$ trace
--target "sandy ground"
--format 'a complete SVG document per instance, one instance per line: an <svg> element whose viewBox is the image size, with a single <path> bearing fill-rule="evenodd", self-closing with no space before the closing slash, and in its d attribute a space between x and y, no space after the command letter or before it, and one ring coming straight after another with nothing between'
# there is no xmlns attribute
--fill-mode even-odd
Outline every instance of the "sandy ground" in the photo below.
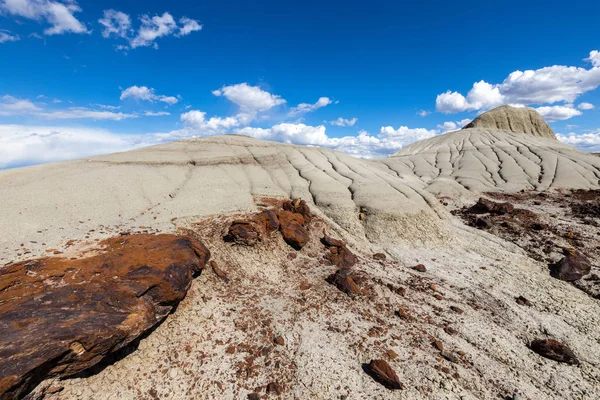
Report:
<svg viewBox="0 0 600 400"><path fill-rule="evenodd" d="M193 229L211 249L215 259L232 277L228 284L206 271L200 276L179 308L129 355L91 376L60 382L64 389L53 398L68 399L245 399L253 390L266 397L264 386L275 381L284 386L283 399L496 399L511 395L516 388L527 399L596 399L600 397L600 303L579 289L550 277L545 264L529 257L523 249L494 235L471 228L452 216L432 193L445 186L448 195L465 200L477 197L476 190L453 172L437 178L429 177L409 153L381 161L363 161L329 150L284 145L233 136L184 141L115 155L2 172L0 200L4 206L0 227L5 234L0 240L0 263L74 250L121 231L177 232L178 228ZM278 237L251 249L223 243L222 232L234 216L261 208L261 197L305 198L320 218L311 228L312 242L297 254ZM321 263L323 248L319 241L323 229L346 241L361 260L356 269L364 274L369 294L352 299L324 281L335 268ZM591 171L573 180L575 186L593 187L594 163L573 150L546 151L548 139L534 139L541 149L531 148L543 160L527 174L552 188L569 182L557 165L552 179L546 177L545 151L558 160L569 160ZM575 367L544 359L526 348L536 338L554 338L570 346L582 363ZM407 388L393 393L373 381L360 367L373 358L387 358ZM464 156L449 163L460 171L480 171L475 161ZM498 173L509 184L501 189L522 189L508 178L510 162L497 162ZM430 342L437 337L457 358L454 363L444 359ZM426 148L422 165L441 159ZM379 262L371 258L373 252L386 252L389 261ZM531 307L520 306L514 298L525 295L532 303ZM400 306L410 311L410 321L395 315ZM409 268L421 262L429 269L423 274ZM286 340L283 346L271 343L278 334ZM66 248L69 239L76 239L76 245ZM389 357L392 349L399 357Z"/></svg>

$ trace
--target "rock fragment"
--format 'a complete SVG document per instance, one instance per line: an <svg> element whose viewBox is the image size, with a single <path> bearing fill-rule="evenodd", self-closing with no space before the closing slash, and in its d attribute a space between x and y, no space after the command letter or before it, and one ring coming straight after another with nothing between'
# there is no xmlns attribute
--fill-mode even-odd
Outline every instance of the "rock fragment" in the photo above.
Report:
<svg viewBox="0 0 600 400"><path fill-rule="evenodd" d="M376 253L372 256L374 260L386 260L386 255L382 253Z"/></svg>
<svg viewBox="0 0 600 400"><path fill-rule="evenodd" d="M279 214L279 220L280 226L279 226L283 239L291 246L297 250L299 250L307 244L310 238L308 231L304 228L305 220L301 214L283 210Z"/></svg>
<svg viewBox="0 0 600 400"><path fill-rule="evenodd" d="M358 262L358 258L347 248L345 242L337 239L332 238L329 236L325 235L321 240L322 243L329 248L329 253L326 254L325 258L332 264L337 266L341 268L350 268Z"/></svg>
<svg viewBox="0 0 600 400"><path fill-rule="evenodd" d="M486 213L495 214L506 214L510 213L514 211L514 206L510 203L506 202L502 203L498 203L484 198L480 198L477 203L468 209L468 212L474 214L482 214Z"/></svg>
<svg viewBox="0 0 600 400"><path fill-rule="evenodd" d="M234 220L230 226L224 240L228 242L233 242L240 245L251 246L255 246L260 240L260 233L254 221L248 220Z"/></svg>
<svg viewBox="0 0 600 400"><path fill-rule="evenodd" d="M419 264L413 267L412 268L412 269L419 272L423 272L423 273L427 271L427 269L423 264Z"/></svg>
<svg viewBox="0 0 600 400"><path fill-rule="evenodd" d="M373 379L387 388L391 390L396 390L403 389L404 385L400 381L397 375L388 363L384 360L372 360L366 367L365 365L365 370Z"/></svg>
<svg viewBox="0 0 600 400"><path fill-rule="evenodd" d="M362 292L360 288L351 275L351 271L345 268L341 268L327 278L327 282L337 287L341 291L345 293L349 296L354 296L362 294Z"/></svg>
<svg viewBox="0 0 600 400"><path fill-rule="evenodd" d="M555 340L549 339L539 339L532 341L529 347L536 353L544 357L555 361L572 365L578 365L579 362L575 355L569 347Z"/></svg>
<svg viewBox="0 0 600 400"><path fill-rule="evenodd" d="M591 264L588 258L586 257L580 252L574 249L566 249L564 252L566 256L556 263L550 265L550 275L554 278L569 282L572 282L580 279L591 272Z"/></svg>
<svg viewBox="0 0 600 400"><path fill-rule="evenodd" d="M73 260L57 257L45 258L21 262L0 269L0 333L0 398L5 399L20 398L43 379L54 376L66 376L78 373L100 362L105 356L126 346L165 318L185 296L195 275L202 271L211 254L202 243L192 238L170 235L139 234L110 238L100 243L102 249L94 256Z"/></svg>

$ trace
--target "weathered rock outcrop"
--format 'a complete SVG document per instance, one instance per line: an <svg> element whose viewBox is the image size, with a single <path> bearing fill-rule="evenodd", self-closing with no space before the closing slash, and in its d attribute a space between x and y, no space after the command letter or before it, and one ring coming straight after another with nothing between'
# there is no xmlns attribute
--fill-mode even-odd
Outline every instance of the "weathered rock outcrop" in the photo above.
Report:
<svg viewBox="0 0 600 400"><path fill-rule="evenodd" d="M495 129L534 136L552 139L556 139L554 132L537 111L530 108L522 107L515 107L504 105L491 110L482 114L466 125L463 129L477 128L490 129Z"/></svg>
<svg viewBox="0 0 600 400"><path fill-rule="evenodd" d="M105 356L126 346L164 319L185 296L190 286L194 275L204 268L210 256L208 249L200 242L194 239L172 235L132 235L107 239L100 244L105 247L99 254L81 259L45 258L22 262L0 269L0 371L0 399L19 398L44 378L50 376L71 376L100 362Z"/></svg>

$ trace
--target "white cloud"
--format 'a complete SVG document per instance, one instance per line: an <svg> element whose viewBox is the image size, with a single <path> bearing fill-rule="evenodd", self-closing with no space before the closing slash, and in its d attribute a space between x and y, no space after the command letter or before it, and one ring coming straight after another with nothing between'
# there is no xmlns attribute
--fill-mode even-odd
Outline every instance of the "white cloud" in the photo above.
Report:
<svg viewBox="0 0 600 400"><path fill-rule="evenodd" d="M102 109L112 110L116 110L121 108L120 106L116 106L100 104L91 104L94 106L98 107Z"/></svg>
<svg viewBox="0 0 600 400"><path fill-rule="evenodd" d="M104 27L102 34L105 38L114 37L126 39L128 43L127 45L117 45L115 50L124 52L130 49L134 49L140 47L151 47L158 49L157 39L169 36L182 37L202 29L202 25L195 20L187 17L179 18L179 25L170 13L165 12L161 15L150 16L145 14L140 17L141 26L136 30L132 28L132 24L130 16L120 11L110 9L104 11L103 17L98 22Z"/></svg>
<svg viewBox="0 0 600 400"><path fill-rule="evenodd" d="M574 133L570 133L566 135L560 134L556 135L558 140L567 144L574 146L583 151L594 152L600 152L600 129L592 132L579 134Z"/></svg>
<svg viewBox="0 0 600 400"><path fill-rule="evenodd" d="M253 114L260 112L266 111L274 107L285 103L287 101L278 96L263 90L259 87L255 86L251 86L246 83L234 84L236 85L225 86L212 92L214 96L223 96L240 107L241 111L245 113Z"/></svg>
<svg viewBox="0 0 600 400"><path fill-rule="evenodd" d="M416 114L422 117L426 117L428 115L432 113L429 111L423 110L421 110Z"/></svg>
<svg viewBox="0 0 600 400"><path fill-rule="evenodd" d="M19 35L13 35L10 31L6 30L0 29L0 43L19 41L20 39Z"/></svg>
<svg viewBox="0 0 600 400"><path fill-rule="evenodd" d="M241 125L242 121L237 117L212 117L207 120L206 117L206 113L198 110L192 110L181 115L180 118L187 128L199 135L208 135L221 134L225 133L230 129Z"/></svg>
<svg viewBox="0 0 600 400"><path fill-rule="evenodd" d="M173 34L177 29L177 24L172 16L167 11L161 16L156 15L152 17L145 15L141 15L141 22L142 24L135 37L131 40L130 44L132 48L148 46L152 46L157 47L155 40L161 37Z"/></svg>
<svg viewBox="0 0 600 400"><path fill-rule="evenodd" d="M443 131L444 132L448 132L458 130L459 128L455 122L449 121L447 121L442 124L437 125L437 128Z"/></svg>
<svg viewBox="0 0 600 400"><path fill-rule="evenodd" d="M125 137L112 134L103 130L86 128L52 127L42 126L38 127L15 125L0 125L0 169L47 162L79 158L94 155L128 150L137 147L135 142L128 141Z"/></svg>
<svg viewBox="0 0 600 400"><path fill-rule="evenodd" d="M137 114L116 113L109 111L90 110L90 109L79 107L74 107L66 109L55 111L31 113L33 115L48 119L82 119L105 120L113 120L118 121L130 118L138 118Z"/></svg>
<svg viewBox="0 0 600 400"><path fill-rule="evenodd" d="M592 104L587 102L583 102L578 104L577 108L581 110L591 110L595 108L596 107Z"/></svg>
<svg viewBox="0 0 600 400"><path fill-rule="evenodd" d="M122 12L111 9L103 11L103 17L98 21L104 28L102 32L103 37L107 38L113 35L117 37L126 38L129 34L131 27L131 21L130 17L126 14Z"/></svg>
<svg viewBox="0 0 600 400"><path fill-rule="evenodd" d="M202 25L200 24L195 20L186 17L182 17L179 21L181 25L178 34L175 36L184 36L188 35L193 32L202 30Z"/></svg>
<svg viewBox="0 0 600 400"><path fill-rule="evenodd" d="M561 102L572 103L582 94L595 89L600 85L600 55L594 49L587 60L593 65L591 69L556 65L535 70L519 71L512 72L501 84L491 84L484 81L476 82L466 96L456 92L448 91L437 96L436 103L436 109L441 112L446 113L488 109L503 104L529 105L534 104L552 104Z"/></svg>
<svg viewBox="0 0 600 400"><path fill-rule="evenodd" d="M35 20L39 22L46 22L52 26L44 30L44 34L51 35L69 33L90 33L87 29L85 25L75 18L74 14L81 11L81 9L75 0L54 1L50 0L0 0L0 10L14 16Z"/></svg>
<svg viewBox="0 0 600 400"><path fill-rule="evenodd" d="M153 102L159 101L164 102L170 105L178 103L177 97L160 95L155 94L155 90L153 88L149 88L145 86L138 86L134 85L122 91L120 98L122 100L129 98Z"/></svg>
<svg viewBox="0 0 600 400"><path fill-rule="evenodd" d="M312 104L306 103L302 103L295 107L290 110L290 115L293 116L306 113L315 111L320 108L324 107L332 103L332 100L327 97L320 97L316 103Z"/></svg>
<svg viewBox="0 0 600 400"><path fill-rule="evenodd" d="M144 114L146 116L150 116L152 117L157 116L155 117L162 116L167 116L172 115L168 112L163 112L165 111L159 112L145 111Z"/></svg>
<svg viewBox="0 0 600 400"><path fill-rule="evenodd" d="M545 120L549 122L553 122L561 120L565 120L577 116L582 115L582 112L576 109L571 106L543 106L535 109Z"/></svg>
<svg viewBox="0 0 600 400"><path fill-rule="evenodd" d="M7 95L0 98L0 116L33 116L48 119L82 119L105 120L115 120L117 121L129 118L137 118L137 114L116 113L111 111L101 110L96 110L80 107L75 107L59 110L45 110L38 106L45 103L35 104L27 99L20 99Z"/></svg>
<svg viewBox="0 0 600 400"><path fill-rule="evenodd" d="M350 126L354 126L355 124L358 120L358 118L346 119L339 117L337 120L329 121L330 124L336 126L345 127Z"/></svg>
<svg viewBox="0 0 600 400"><path fill-rule="evenodd" d="M27 99L19 99L9 95L6 95L0 98L0 115L7 116L13 115L17 115L34 111L40 110L40 108Z"/></svg>
<svg viewBox="0 0 600 400"><path fill-rule="evenodd" d="M379 134L374 137L365 131L360 131L358 136L347 136L339 138L328 137L325 126L311 126L303 124L282 123L269 128L257 128L249 127L238 129L236 133L266 140L271 140L290 143L325 147L346 152L357 157L367 158L387 156L416 141L432 137L440 133L439 131L420 128L413 129L403 126L396 129L390 126L382 127Z"/></svg>

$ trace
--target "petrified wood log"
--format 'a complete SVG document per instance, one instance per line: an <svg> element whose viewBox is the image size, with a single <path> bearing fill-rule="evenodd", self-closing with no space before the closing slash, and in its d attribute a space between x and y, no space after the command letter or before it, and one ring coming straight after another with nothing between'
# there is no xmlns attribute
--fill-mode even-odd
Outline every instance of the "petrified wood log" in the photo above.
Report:
<svg viewBox="0 0 600 400"><path fill-rule="evenodd" d="M75 260L60 258L43 258L14 264L0 269L0 399L20 398L47 376L72 376L96 364L109 354L123 348L164 319L185 296L195 275L205 266L210 256L208 249L200 242L191 238L172 235L132 235L107 239L100 244L104 248L94 256Z"/></svg>

